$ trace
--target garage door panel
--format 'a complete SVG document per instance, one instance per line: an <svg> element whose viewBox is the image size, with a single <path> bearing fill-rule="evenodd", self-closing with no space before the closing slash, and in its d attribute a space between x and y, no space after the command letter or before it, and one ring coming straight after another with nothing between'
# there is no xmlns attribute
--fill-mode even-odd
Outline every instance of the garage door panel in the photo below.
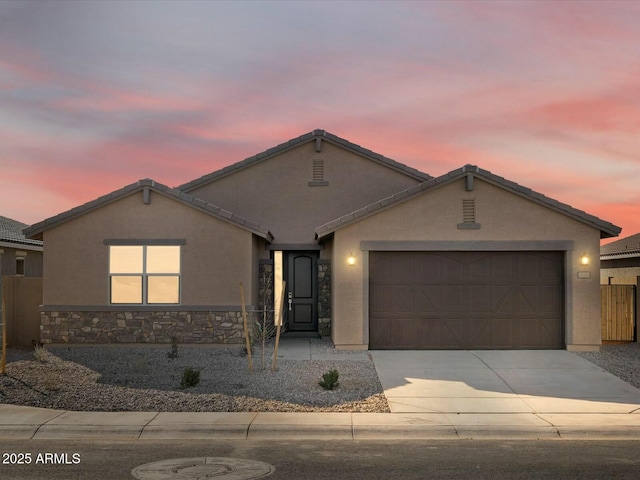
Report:
<svg viewBox="0 0 640 480"><path fill-rule="evenodd" d="M564 348L564 254L560 252L371 252L370 257L370 280L370 348L452 349L495 348Z"/></svg>
<svg viewBox="0 0 640 480"><path fill-rule="evenodd" d="M393 312L404 313L409 313L413 312L415 308L414 303L415 291L411 285L397 285L390 288L391 296L390 307Z"/></svg>
<svg viewBox="0 0 640 480"><path fill-rule="evenodd" d="M563 334L562 323L556 318L552 319L543 319L539 322L541 323L542 342L547 345L556 345L563 341Z"/></svg>
<svg viewBox="0 0 640 480"><path fill-rule="evenodd" d="M371 255L370 258L369 271L370 269L370 277L375 279L380 284L389 284L391 281L391 264L392 258L389 256L375 256Z"/></svg>
<svg viewBox="0 0 640 480"><path fill-rule="evenodd" d="M465 277L467 269L462 261L448 256L442 256L438 257L439 270L430 273L436 276L431 278L429 283L434 284L442 284L453 285L461 283ZM420 259L416 261L423 261ZM415 254L416 252L411 252Z"/></svg>
<svg viewBox="0 0 640 480"><path fill-rule="evenodd" d="M415 338L415 323L413 319L407 318L401 318L395 320L391 326L390 335L391 333L391 345L398 348L410 348Z"/></svg>
<svg viewBox="0 0 640 480"><path fill-rule="evenodd" d="M480 334L474 343L478 349L503 348L508 348L511 346L512 342L511 321L505 319L501 320L492 319L485 321L485 328L480 333Z"/></svg>
<svg viewBox="0 0 640 480"><path fill-rule="evenodd" d="M394 256L390 267L390 275L391 279L397 279L402 278L404 283L411 284L419 283L421 279L420 274L421 270L420 265L415 263L410 255L399 254Z"/></svg>
<svg viewBox="0 0 640 480"><path fill-rule="evenodd" d="M427 286L426 291L439 311L445 314L462 313L465 308L461 301L464 296L464 286L451 285L441 286Z"/></svg>
<svg viewBox="0 0 640 480"><path fill-rule="evenodd" d="M563 297L557 286L541 286L539 290L540 296L540 301L541 305L540 310L543 313L557 313L562 312L563 304Z"/></svg>
<svg viewBox="0 0 640 480"><path fill-rule="evenodd" d="M378 318L374 319L372 318L370 323L372 327L375 325L375 328L370 328L370 343L373 345L390 345L391 333L391 328L392 320L387 318Z"/></svg>
<svg viewBox="0 0 640 480"><path fill-rule="evenodd" d="M440 307L434 295L433 288L429 286L422 285L417 287L415 293L414 302L415 310L417 314L426 313L430 313L439 311Z"/></svg>
<svg viewBox="0 0 640 480"><path fill-rule="evenodd" d="M391 313L391 296L390 285L370 285L370 310L371 314L382 312Z"/></svg>

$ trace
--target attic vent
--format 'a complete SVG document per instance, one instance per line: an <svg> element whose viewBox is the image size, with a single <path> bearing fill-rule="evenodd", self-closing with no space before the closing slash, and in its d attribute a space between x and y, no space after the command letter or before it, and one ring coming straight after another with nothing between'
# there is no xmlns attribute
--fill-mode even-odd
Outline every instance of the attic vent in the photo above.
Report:
<svg viewBox="0 0 640 480"><path fill-rule="evenodd" d="M319 181L323 181L324 179L324 160L318 159L314 159L313 162L313 180L314 182Z"/></svg>
<svg viewBox="0 0 640 480"><path fill-rule="evenodd" d="M326 186L330 183L324 180L324 159L313 159L312 168L312 181L307 183L310 186Z"/></svg>
<svg viewBox="0 0 640 480"><path fill-rule="evenodd" d="M475 199L463 199L463 223L475 223Z"/></svg>
<svg viewBox="0 0 640 480"><path fill-rule="evenodd" d="M480 224L476 222L476 214L475 199L462 199L462 223L458 223L458 229L480 229Z"/></svg>

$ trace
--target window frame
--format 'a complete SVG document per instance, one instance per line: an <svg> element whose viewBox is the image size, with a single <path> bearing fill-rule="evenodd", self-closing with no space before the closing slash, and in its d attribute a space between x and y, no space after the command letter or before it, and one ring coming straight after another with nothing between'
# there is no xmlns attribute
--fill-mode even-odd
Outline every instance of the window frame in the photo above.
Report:
<svg viewBox="0 0 640 480"><path fill-rule="evenodd" d="M26 274L26 256L22 255L17 255L15 258L15 275L18 276L25 276Z"/></svg>
<svg viewBox="0 0 640 480"><path fill-rule="evenodd" d="M108 247L108 295L109 305L122 306L130 305L135 306L160 306L181 305L182 295L182 251L181 244L153 242L147 243L133 242L129 243L121 242L109 242ZM155 272L151 273L147 272L147 251L148 247L177 247L179 256L178 263L178 273ZM111 272L111 263L112 247L138 247L142 248L142 272L114 273ZM177 302L164 303L154 302L149 302L149 292L148 281L149 277L172 277L177 278L178 284L177 297ZM113 302L113 277L132 277L141 278L141 303L121 302Z"/></svg>

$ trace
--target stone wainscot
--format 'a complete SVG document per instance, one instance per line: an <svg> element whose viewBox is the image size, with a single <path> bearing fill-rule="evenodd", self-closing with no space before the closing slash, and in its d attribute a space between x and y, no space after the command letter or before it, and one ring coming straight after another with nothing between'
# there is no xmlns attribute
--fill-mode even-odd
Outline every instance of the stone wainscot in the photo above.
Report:
<svg viewBox="0 0 640 480"><path fill-rule="evenodd" d="M241 344L244 340L242 311L93 311L89 312L77 311L42 311L41 316L41 342L46 343L94 343L98 344L113 343L170 343L174 337L178 343L200 343Z"/></svg>

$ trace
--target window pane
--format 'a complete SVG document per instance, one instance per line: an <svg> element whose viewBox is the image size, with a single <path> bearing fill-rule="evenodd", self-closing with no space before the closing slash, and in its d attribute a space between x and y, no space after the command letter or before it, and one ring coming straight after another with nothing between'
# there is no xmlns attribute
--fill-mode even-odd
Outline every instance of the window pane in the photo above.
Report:
<svg viewBox="0 0 640 480"><path fill-rule="evenodd" d="M168 303L175 304L179 303L179 276L148 276L148 299L147 303Z"/></svg>
<svg viewBox="0 0 640 480"><path fill-rule="evenodd" d="M180 246L147 246L147 273L180 273Z"/></svg>
<svg viewBox="0 0 640 480"><path fill-rule="evenodd" d="M142 304L142 276L111 276L111 303L121 303Z"/></svg>
<svg viewBox="0 0 640 480"><path fill-rule="evenodd" d="M110 273L143 273L143 246L110 246Z"/></svg>

